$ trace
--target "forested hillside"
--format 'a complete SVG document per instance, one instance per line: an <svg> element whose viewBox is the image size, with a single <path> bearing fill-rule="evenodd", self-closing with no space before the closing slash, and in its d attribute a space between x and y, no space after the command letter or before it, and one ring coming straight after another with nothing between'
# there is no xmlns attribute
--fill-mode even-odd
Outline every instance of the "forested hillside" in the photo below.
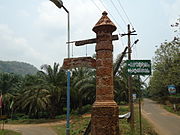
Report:
<svg viewBox="0 0 180 135"><path fill-rule="evenodd" d="M21 75L32 74L36 74L38 70L37 68L32 65L28 64L28 63L13 61L0 61L0 72L14 73L17 74Z"/></svg>

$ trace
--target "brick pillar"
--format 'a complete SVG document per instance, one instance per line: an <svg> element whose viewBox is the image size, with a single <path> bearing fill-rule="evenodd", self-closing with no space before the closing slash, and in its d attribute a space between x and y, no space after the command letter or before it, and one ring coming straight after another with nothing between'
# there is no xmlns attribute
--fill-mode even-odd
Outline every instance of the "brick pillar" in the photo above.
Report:
<svg viewBox="0 0 180 135"><path fill-rule="evenodd" d="M112 51L113 53L112 36L112 32L116 30L116 27L107 16L107 12L103 12L103 16L101 18L94 27L93 30L96 34L97 35L96 40L97 43L96 48L96 100L94 104L93 103L92 114L91 135L119 135L119 121L118 117L119 113L118 107L114 100L113 75L113 56Z"/></svg>

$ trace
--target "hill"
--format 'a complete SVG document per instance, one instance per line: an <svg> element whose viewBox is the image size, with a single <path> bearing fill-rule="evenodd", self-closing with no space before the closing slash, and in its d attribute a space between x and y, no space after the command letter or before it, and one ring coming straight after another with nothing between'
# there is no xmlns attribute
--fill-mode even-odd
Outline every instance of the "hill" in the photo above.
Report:
<svg viewBox="0 0 180 135"><path fill-rule="evenodd" d="M22 62L12 61L0 61L0 72L14 73L17 74L21 75L32 74L36 74L38 70L37 68L30 64Z"/></svg>

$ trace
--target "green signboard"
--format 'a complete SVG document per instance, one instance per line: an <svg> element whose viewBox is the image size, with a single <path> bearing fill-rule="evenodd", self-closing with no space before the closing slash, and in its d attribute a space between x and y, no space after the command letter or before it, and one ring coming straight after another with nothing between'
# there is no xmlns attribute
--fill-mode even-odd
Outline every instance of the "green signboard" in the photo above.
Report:
<svg viewBox="0 0 180 135"><path fill-rule="evenodd" d="M149 60L128 60L126 61L127 63L127 73L130 75L151 75L151 61Z"/></svg>

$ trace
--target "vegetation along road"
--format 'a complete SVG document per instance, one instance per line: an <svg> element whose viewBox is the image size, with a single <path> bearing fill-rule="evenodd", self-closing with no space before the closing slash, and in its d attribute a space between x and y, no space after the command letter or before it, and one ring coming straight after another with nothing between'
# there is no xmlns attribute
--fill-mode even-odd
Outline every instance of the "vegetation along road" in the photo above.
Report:
<svg viewBox="0 0 180 135"><path fill-rule="evenodd" d="M144 117L148 119L152 124L156 131L159 135L180 135L180 117L175 115L168 112L162 108L161 108L159 104L157 104L153 101L148 99L144 99L144 103L142 109L142 110Z"/></svg>

